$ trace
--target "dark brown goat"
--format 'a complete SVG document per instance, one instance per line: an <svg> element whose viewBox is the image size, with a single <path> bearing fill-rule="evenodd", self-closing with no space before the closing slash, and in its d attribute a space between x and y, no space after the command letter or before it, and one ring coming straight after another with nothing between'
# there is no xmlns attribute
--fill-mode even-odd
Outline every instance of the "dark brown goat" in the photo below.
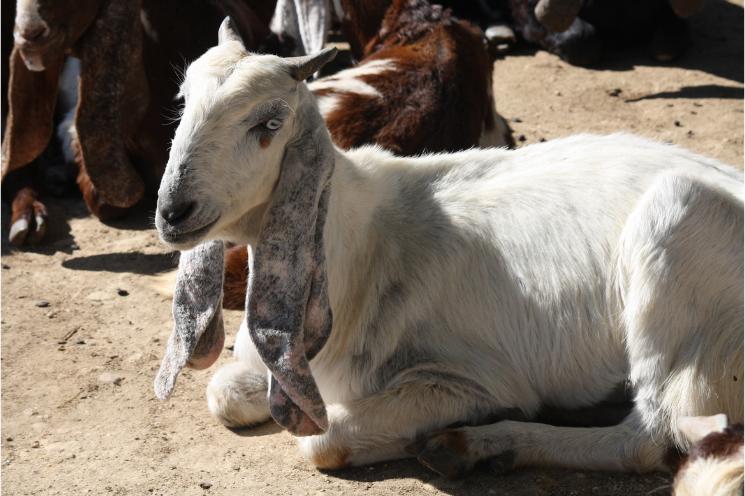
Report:
<svg viewBox="0 0 745 496"><path fill-rule="evenodd" d="M362 61L355 67L312 83L308 86L318 98L320 108L335 143L342 148L352 148L367 144L377 144L400 155L413 155L427 152L456 151L480 145L513 146L511 132L505 121L495 113L492 95L492 64L480 31L468 23L452 17L449 11L424 0L394 0L381 19L377 32L370 39L361 34L356 40L365 44ZM243 309L247 278L247 250L244 245L227 250L225 259L224 308ZM351 11L351 18L365 17L373 14L358 15ZM354 2L346 2L347 13Z"/></svg>
<svg viewBox="0 0 745 496"><path fill-rule="evenodd" d="M269 33L268 26L276 1L220 0L213 2L198 0L87 0L78 2L74 9L61 0L19 0L16 14L15 43L9 62L8 116L3 139L2 177L27 166L45 150L52 135L59 76L66 56L72 55L81 59L78 100L75 118L76 139L74 143L78 173L78 183L89 210L103 220L119 216L141 199L146 189L155 190L167 158L167 146L174 129L163 117L172 106L177 87L172 68L197 56L214 44L216 28L226 15L232 16L249 47L255 47ZM34 219L32 204L19 199L14 205L13 218L32 218L27 230L15 229L11 241L15 244L43 237L43 228Z"/></svg>

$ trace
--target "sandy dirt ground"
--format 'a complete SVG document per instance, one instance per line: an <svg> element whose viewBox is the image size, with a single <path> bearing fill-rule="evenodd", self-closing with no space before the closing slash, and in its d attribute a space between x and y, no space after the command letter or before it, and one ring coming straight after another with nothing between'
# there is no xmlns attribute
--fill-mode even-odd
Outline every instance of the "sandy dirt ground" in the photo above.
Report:
<svg viewBox="0 0 745 496"><path fill-rule="evenodd" d="M160 244L152 227L152 207L144 207L133 218L106 226L88 215L81 199L50 200L54 224L47 247L17 252L2 246L2 493L7 495L88 494L100 495L338 494L565 495L668 495L670 478L662 473L642 476L525 469L503 476L480 471L463 480L449 481L428 472L413 461L400 461L330 473L317 472L297 453L293 438L272 424L236 432L224 428L208 413L203 391L212 372L184 372L172 400L163 404L153 396L152 381L171 328L170 300L156 287L178 258ZM678 144L743 167L743 5L711 0L707 11L695 19L695 47L674 65L654 65L642 50L610 54L603 66L594 70L571 67L549 54L522 49L495 63L495 93L499 111L511 120L520 146L573 133L627 131ZM227 345L231 343L241 317L237 311L226 313ZM227 351L219 363L231 359Z"/></svg>

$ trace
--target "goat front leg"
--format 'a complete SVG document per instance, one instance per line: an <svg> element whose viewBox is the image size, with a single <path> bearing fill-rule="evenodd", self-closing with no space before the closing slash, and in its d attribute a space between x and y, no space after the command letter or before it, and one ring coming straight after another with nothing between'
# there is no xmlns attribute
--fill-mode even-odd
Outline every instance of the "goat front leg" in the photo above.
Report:
<svg viewBox="0 0 745 496"><path fill-rule="evenodd" d="M37 244L43 239L46 232L47 222L47 210L44 204L38 201L38 193L30 187L24 187L14 196L12 204L12 209L11 224L9 234L9 240L15 246L21 246L27 241L33 244Z"/></svg>
<svg viewBox="0 0 745 496"><path fill-rule="evenodd" d="M440 428L458 422L467 422L493 414L501 410L479 386L459 377L434 373L428 373L398 381L384 390L368 397L328 406L329 430L321 435L297 438L303 454L319 469L337 469L349 466L356 466L413 456L406 449L420 433Z"/></svg>
<svg viewBox="0 0 745 496"><path fill-rule="evenodd" d="M449 429L433 433L418 441L414 446L419 461L432 470L448 477L459 477L471 470L478 462L488 460L494 470L502 471L523 466L552 466L583 470L634 471L642 472L665 469L663 461L666 453L666 445L655 443L642 427L636 415L632 414L622 423L613 427L587 428L557 427L543 424L508 421L497 422L489 425Z"/></svg>

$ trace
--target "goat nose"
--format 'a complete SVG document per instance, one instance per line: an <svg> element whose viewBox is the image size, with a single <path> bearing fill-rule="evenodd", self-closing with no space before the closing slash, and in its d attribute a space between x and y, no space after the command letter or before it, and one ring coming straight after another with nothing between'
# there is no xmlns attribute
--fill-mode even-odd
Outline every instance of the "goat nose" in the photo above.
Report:
<svg viewBox="0 0 745 496"><path fill-rule="evenodd" d="M38 41L42 36L46 34L46 27L42 24L32 24L24 26L20 29L20 33L23 39L27 41Z"/></svg>
<svg viewBox="0 0 745 496"><path fill-rule="evenodd" d="M194 209L195 203L193 202L187 202L189 203L175 204L168 204L160 205L159 208L160 215L171 225L176 225L188 218Z"/></svg>

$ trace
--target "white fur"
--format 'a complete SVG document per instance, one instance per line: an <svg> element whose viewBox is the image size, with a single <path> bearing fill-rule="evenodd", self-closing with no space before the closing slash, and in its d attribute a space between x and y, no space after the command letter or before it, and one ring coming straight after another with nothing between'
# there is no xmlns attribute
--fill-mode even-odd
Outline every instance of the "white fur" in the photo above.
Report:
<svg viewBox="0 0 745 496"><path fill-rule="evenodd" d="M678 496L738 496L743 494L743 465L745 461L742 448L735 454L727 458L711 457L698 458L684 467L678 475L675 481L673 495Z"/></svg>
<svg viewBox="0 0 745 496"><path fill-rule="evenodd" d="M60 76L59 87L58 105L64 114L64 118L58 125L56 130L58 138L61 144L64 158L66 163L74 163L75 157L75 152L73 143L77 141L77 133L75 125L75 116L77 108L78 96L78 89L80 69L80 60L74 57L67 57Z"/></svg>
<svg viewBox="0 0 745 496"><path fill-rule="evenodd" d="M514 407L531 416L543 404L577 408L602 400L617 384L631 377L637 392L636 410L619 426L600 428L563 428L509 421L454 431L466 440L465 464L511 451L518 465L543 464L589 469L650 470L660 469L665 448L681 441L674 420L679 415L706 415L724 412L734 422L743 421L742 362L743 275L742 174L725 165L678 148L627 135L597 136L580 135L510 151L496 148L400 159L374 146L345 152L337 149L324 237L334 323L331 338L312 362L312 371L329 410L329 432L300 440L302 449L318 466L330 468L408 456L404 449L417 435ZM249 243L256 239L263 207L271 198L285 143L303 131L304 116L318 111L310 92L287 75L286 61L269 55L244 58L240 45L232 42L215 47L189 67L184 86L187 101L158 197L197 200L196 226L217 214L220 221L200 237L181 236L171 244L184 248L214 238ZM262 150L240 125L260 104L280 97L291 109L270 145ZM252 343L241 328L235 354L259 374ZM217 375L210 387L217 391L240 378L222 383ZM424 449L438 451L440 438L433 436ZM224 407L228 410L257 408L246 403Z"/></svg>
<svg viewBox="0 0 745 496"><path fill-rule="evenodd" d="M341 71L331 76L314 81L308 84L309 89L314 92L321 90L331 90L334 92L318 98L318 106L322 116L326 119L340 104L339 94L352 93L377 98L384 97L377 89L358 78L365 76L382 74L396 69L394 61L389 59L382 59L363 63L355 67Z"/></svg>

